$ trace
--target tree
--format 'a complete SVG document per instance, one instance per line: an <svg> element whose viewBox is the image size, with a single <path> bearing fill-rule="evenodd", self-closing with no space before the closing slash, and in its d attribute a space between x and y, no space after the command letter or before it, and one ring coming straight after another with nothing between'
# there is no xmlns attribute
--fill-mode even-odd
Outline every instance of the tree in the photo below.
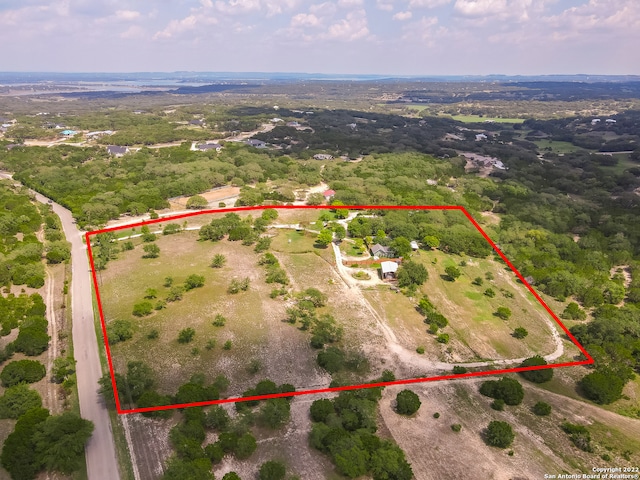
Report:
<svg viewBox="0 0 640 480"><path fill-rule="evenodd" d="M153 311L153 304L149 301L144 301L134 304L133 312L132 313L134 316L141 317L150 315Z"/></svg>
<svg viewBox="0 0 640 480"><path fill-rule="evenodd" d="M622 397L625 381L608 368L602 368L583 377L578 383L585 397L599 404L604 405L610 404Z"/></svg>
<svg viewBox="0 0 640 480"><path fill-rule="evenodd" d="M34 408L25 412L17 421L13 432L7 437L2 448L2 453L0 459L2 465L10 474L12 479L17 480L32 480L41 468L41 463L35 451L35 447L33 439L34 434L39 426L46 420L49 415L49 410L42 408Z"/></svg>
<svg viewBox="0 0 640 480"><path fill-rule="evenodd" d="M66 474L70 474L76 471L83 465L84 455L84 447L94 428L93 423L80 417L73 412L66 412L60 415L48 417L43 423L39 424L34 436L36 454L46 469L50 471L58 471Z"/></svg>
<svg viewBox="0 0 640 480"><path fill-rule="evenodd" d="M496 316L504 320L508 320L510 317L512 313L510 309L506 307L502 306L498 307L495 313Z"/></svg>
<svg viewBox="0 0 640 480"><path fill-rule="evenodd" d="M225 474L222 478L222 480L241 480L241 478L237 473L232 471Z"/></svg>
<svg viewBox="0 0 640 480"><path fill-rule="evenodd" d="M15 419L21 416L28 410L32 408L38 408L42 406L42 401L39 393L30 389L26 384L19 384L14 386L7 388L0 399L0 418L10 418Z"/></svg>
<svg viewBox="0 0 640 480"><path fill-rule="evenodd" d="M564 310L561 316L564 319L578 320L582 320L586 319L586 313L581 309L577 303L571 301Z"/></svg>
<svg viewBox="0 0 640 480"><path fill-rule="evenodd" d="M260 411L259 420L262 424L272 429L276 429L284 425L290 419L290 404L288 399L284 398L274 398L272 399L268 399L263 405Z"/></svg>
<svg viewBox="0 0 640 480"><path fill-rule="evenodd" d="M487 427L486 436L487 443L491 446L502 448L506 448L511 445L515 437L512 427L507 422L499 421L491 421Z"/></svg>
<svg viewBox="0 0 640 480"><path fill-rule="evenodd" d="M213 268L222 268L226 263L226 257L222 254L215 254L210 265Z"/></svg>
<svg viewBox="0 0 640 480"><path fill-rule="evenodd" d="M410 255L412 251L412 249L410 241L404 237L396 237L390 245L399 257L406 257Z"/></svg>
<svg viewBox="0 0 640 480"><path fill-rule="evenodd" d="M540 416L546 416L550 414L552 409L551 408L549 404L545 402L539 401L534 405L532 409L534 414Z"/></svg>
<svg viewBox="0 0 640 480"><path fill-rule="evenodd" d="M130 339L133 335L133 325L131 321L127 320L118 319L110 323L107 327L107 337L111 345ZM136 316L144 316L142 311L141 314Z"/></svg>
<svg viewBox="0 0 640 480"><path fill-rule="evenodd" d="M528 337L528 332L525 328L521 327L518 327L514 330L513 335L514 337L518 339L524 339L527 335Z"/></svg>
<svg viewBox="0 0 640 480"><path fill-rule="evenodd" d="M189 327L184 329L179 332L178 338L178 342L181 343L190 343L193 339L196 333L196 332L193 328Z"/></svg>
<svg viewBox="0 0 640 480"><path fill-rule="evenodd" d="M145 225L141 227L141 233L143 242L152 242L156 240L156 235L150 231L150 228L146 225Z"/></svg>
<svg viewBox="0 0 640 480"><path fill-rule="evenodd" d="M550 381L553 377L553 369L549 368L544 369L525 371L519 372L521 376L530 381L536 383L544 383ZM528 358L522 362L521 367L540 366L547 365L547 361L539 355L536 356Z"/></svg>
<svg viewBox="0 0 640 480"><path fill-rule="evenodd" d="M0 374L0 379L4 387L9 387L21 383L33 383L42 379L46 374L45 366L41 362L30 360L21 360L17 361L13 361L6 365Z"/></svg>
<svg viewBox="0 0 640 480"><path fill-rule="evenodd" d="M481 394L495 399L503 399L507 405L517 405L521 403L524 397L524 391L522 385L516 380L508 377L504 377L497 381L486 381L481 384L480 391Z"/></svg>
<svg viewBox="0 0 640 480"><path fill-rule="evenodd" d="M495 292L492 288L488 288L484 291L484 295L490 298L492 298L496 296Z"/></svg>
<svg viewBox="0 0 640 480"><path fill-rule="evenodd" d="M315 422L325 422L325 421L329 415L335 413L335 411L332 400L327 399L320 399L314 401L310 407L310 411L311 419Z"/></svg>
<svg viewBox="0 0 640 480"><path fill-rule="evenodd" d="M264 463L260 466L259 473L259 480L281 480L285 478L286 472L286 466L281 462L272 460Z"/></svg>
<svg viewBox="0 0 640 480"><path fill-rule="evenodd" d="M204 286L205 282L205 277L200 275L193 274L188 276L184 283L186 291L191 290L195 288L199 288Z"/></svg>
<svg viewBox="0 0 640 480"><path fill-rule="evenodd" d="M140 361L132 361L127 364L127 373L123 382L116 377L119 392L124 390L125 396L135 402L140 398L145 391L150 390L154 387L155 383L153 370L147 365Z"/></svg>
<svg viewBox="0 0 640 480"><path fill-rule="evenodd" d="M145 291L144 299L153 299L157 298L157 290L153 288L147 288Z"/></svg>
<svg viewBox="0 0 640 480"><path fill-rule="evenodd" d="M320 245L324 247L326 247L333 239L333 232L330 230L325 228L320 231L317 237L316 242Z"/></svg>
<svg viewBox="0 0 640 480"><path fill-rule="evenodd" d="M150 243L143 246L143 249L145 253L142 257L143 258L156 258L160 255L160 250L159 246L154 243Z"/></svg>
<svg viewBox="0 0 640 480"><path fill-rule="evenodd" d="M209 459L205 458L198 458L193 460L189 460L177 458L173 458L169 460L167 468L162 478L164 480L214 480L214 476L211 470L211 463Z"/></svg>
<svg viewBox="0 0 640 480"><path fill-rule="evenodd" d="M396 409L397 413L408 416L413 414L418 411L421 405L420 397L410 390L405 389L397 394L396 399Z"/></svg>
<svg viewBox="0 0 640 480"><path fill-rule="evenodd" d="M402 263L398 270L397 277L399 287L409 287L413 285L418 286L422 285L428 278L428 273L426 269L423 265L410 260L409 260Z"/></svg>
<svg viewBox="0 0 640 480"><path fill-rule="evenodd" d="M196 195L191 197L187 200L186 207L188 209L203 209L207 207L208 203L207 199L200 195Z"/></svg>
<svg viewBox="0 0 640 480"><path fill-rule="evenodd" d="M461 273L460 269L458 267L454 266L449 266L445 268L445 272L447 276L450 281L454 281L458 278L460 277Z"/></svg>
<svg viewBox="0 0 640 480"><path fill-rule="evenodd" d="M478 286L482 286L484 281L481 277L476 277L472 282L473 284Z"/></svg>
<svg viewBox="0 0 640 480"><path fill-rule="evenodd" d="M440 241L437 237L430 235L428 235L423 238L423 243L431 249L435 249L439 247L440 245Z"/></svg>
<svg viewBox="0 0 640 480"><path fill-rule="evenodd" d="M180 286L181 285L177 285L172 287L171 288L166 299L169 302L173 302L181 300L183 296L184 292L184 287Z"/></svg>

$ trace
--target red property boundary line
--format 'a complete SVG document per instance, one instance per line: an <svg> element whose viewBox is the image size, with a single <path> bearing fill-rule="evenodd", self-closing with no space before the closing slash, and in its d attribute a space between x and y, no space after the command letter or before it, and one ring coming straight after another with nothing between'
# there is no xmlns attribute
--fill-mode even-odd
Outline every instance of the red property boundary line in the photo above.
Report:
<svg viewBox="0 0 640 480"><path fill-rule="evenodd" d="M409 379L335 387L244 397L235 397L217 400L141 408L123 409L120 402L115 377L111 353L106 330L106 326L91 245L91 236L111 232L207 214L225 213L271 209L336 209L336 206L309 206L278 205L274 206L260 206L238 207L197 211L98 230L87 232L85 236L104 340L117 411L119 414L138 413L247 401L262 400L273 398L288 397L329 392L335 392L367 388L420 383L527 371L593 364L594 360L556 315L469 213L463 206L340 206L341 209L356 210L449 210L462 212L491 246L550 315L584 356L585 360L526 367L517 367L495 370Z"/></svg>

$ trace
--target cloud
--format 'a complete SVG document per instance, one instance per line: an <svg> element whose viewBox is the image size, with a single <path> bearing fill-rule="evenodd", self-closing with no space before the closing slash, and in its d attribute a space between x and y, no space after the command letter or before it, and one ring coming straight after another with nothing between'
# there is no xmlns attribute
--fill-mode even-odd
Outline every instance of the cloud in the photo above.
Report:
<svg viewBox="0 0 640 480"><path fill-rule="evenodd" d="M393 4L388 2L389 1L381 0L376 0L376 5L378 9L385 11L392 11L394 8Z"/></svg>
<svg viewBox="0 0 640 480"><path fill-rule="evenodd" d="M334 24L329 27L327 32L323 35L325 39L348 41L352 41L364 38L370 35L366 13L364 10L357 10L347 14L345 18Z"/></svg>
<svg viewBox="0 0 640 480"><path fill-rule="evenodd" d="M452 0L410 0L408 6L409 9L418 8L434 8L449 4Z"/></svg>
<svg viewBox="0 0 640 480"><path fill-rule="evenodd" d="M509 7L506 0L455 0L454 9L460 15L468 17L481 17L503 13Z"/></svg>
<svg viewBox="0 0 640 480"><path fill-rule="evenodd" d="M117 10L115 13L115 17L120 20L131 21L136 19L140 17L140 12L136 11L128 10Z"/></svg>
<svg viewBox="0 0 640 480"><path fill-rule="evenodd" d="M173 20L162 30L155 33L152 40L159 40L172 38L180 35L186 32L196 29L196 27L204 25L210 25L218 23L217 19L214 17L208 17L192 14L180 20Z"/></svg>
<svg viewBox="0 0 640 480"><path fill-rule="evenodd" d="M314 14L309 14L301 13L292 17L291 22L291 26L295 28L296 27L312 27L319 26L321 23L320 19Z"/></svg>
<svg viewBox="0 0 640 480"><path fill-rule="evenodd" d="M137 25L131 25L123 32L119 36L120 38L125 39L135 39L142 38L146 36L145 30L141 27Z"/></svg>
<svg viewBox="0 0 640 480"><path fill-rule="evenodd" d="M412 17L412 13L411 11L408 11L404 12L399 12L392 16L392 19L402 21L410 19Z"/></svg>
<svg viewBox="0 0 640 480"><path fill-rule="evenodd" d="M339 0L338 2L338 6L343 8L347 8L360 7L364 5L364 0Z"/></svg>

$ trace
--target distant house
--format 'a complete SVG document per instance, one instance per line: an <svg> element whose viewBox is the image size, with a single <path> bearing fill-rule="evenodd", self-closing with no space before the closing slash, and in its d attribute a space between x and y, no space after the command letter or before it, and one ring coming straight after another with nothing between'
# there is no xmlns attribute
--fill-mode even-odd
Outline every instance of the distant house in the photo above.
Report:
<svg viewBox="0 0 640 480"><path fill-rule="evenodd" d="M110 130L107 130L103 131L96 131L88 132L86 135L87 138L98 138L107 135L112 135L114 132Z"/></svg>
<svg viewBox="0 0 640 480"><path fill-rule="evenodd" d="M62 131L61 134L62 135L66 137L70 137L76 135L77 133L76 131L67 129Z"/></svg>
<svg viewBox="0 0 640 480"><path fill-rule="evenodd" d="M593 120L592 118L591 125L595 125L601 122L601 119L597 118L594 118Z"/></svg>
<svg viewBox="0 0 640 480"><path fill-rule="evenodd" d="M417 241L414 240L410 242L411 249L415 251L419 249L419 245Z"/></svg>
<svg viewBox="0 0 640 480"><path fill-rule="evenodd" d="M271 119L270 122L274 123L278 123L283 122L283 119L275 117Z"/></svg>
<svg viewBox="0 0 640 480"><path fill-rule="evenodd" d="M197 126L203 126L204 124L204 120L200 119L194 119L189 122L190 125Z"/></svg>
<svg viewBox="0 0 640 480"><path fill-rule="evenodd" d="M475 135L475 137L476 141L487 140L488 136L482 133Z"/></svg>
<svg viewBox="0 0 640 480"><path fill-rule="evenodd" d="M326 154L317 154L313 156L314 159L319 160L333 160L334 157L332 155Z"/></svg>
<svg viewBox="0 0 640 480"><path fill-rule="evenodd" d="M381 264L381 272L383 280L391 280L396 278L397 272L399 266L398 263L391 261L382 261Z"/></svg>
<svg viewBox="0 0 640 480"><path fill-rule="evenodd" d="M329 200L335 196L336 192L333 190L329 189L324 192L323 193L324 198L328 201Z"/></svg>
<svg viewBox="0 0 640 480"><path fill-rule="evenodd" d="M357 128L357 124L355 123L351 123L346 125L352 129L352 130L356 130Z"/></svg>
<svg viewBox="0 0 640 480"><path fill-rule="evenodd" d="M197 150L202 151L216 150L218 152L222 149L222 145L221 145L217 143L202 143L204 144L199 144L196 146Z"/></svg>
<svg viewBox="0 0 640 480"><path fill-rule="evenodd" d="M608 124L614 124L618 122L614 119L607 119L604 121Z"/></svg>
<svg viewBox="0 0 640 480"><path fill-rule="evenodd" d="M246 141L245 140L245 144L255 148L267 148L267 144L263 141L255 139L250 139Z"/></svg>
<svg viewBox="0 0 640 480"><path fill-rule="evenodd" d="M117 157L121 157L126 154L130 151L128 147L124 146L119 146L109 145L107 148L107 152L111 155Z"/></svg>
<svg viewBox="0 0 640 480"><path fill-rule="evenodd" d="M371 253L374 257L383 258L394 258L395 252L391 248L377 244L376 244L371 247Z"/></svg>
<svg viewBox="0 0 640 480"><path fill-rule="evenodd" d="M291 127L299 127L302 125L299 122L295 121L291 121L286 124L286 126Z"/></svg>

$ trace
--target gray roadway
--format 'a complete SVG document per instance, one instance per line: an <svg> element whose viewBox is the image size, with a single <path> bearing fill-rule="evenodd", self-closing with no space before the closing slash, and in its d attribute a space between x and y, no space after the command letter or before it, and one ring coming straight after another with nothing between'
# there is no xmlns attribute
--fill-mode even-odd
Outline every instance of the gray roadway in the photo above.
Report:
<svg viewBox="0 0 640 480"><path fill-rule="evenodd" d="M60 217L66 238L71 244L72 266L72 279L70 287L72 303L73 327L72 331L78 391L81 416L93 422L95 426L93 433L86 446L87 471L89 480L119 480L120 476L109 415L102 398L98 393L98 381L102 375L98 348L103 348L98 342L95 331L92 298L92 282L88 258L84 245L82 232L77 228L70 211L53 202L53 210ZM50 200L36 192L36 198L39 202L46 203ZM1 178L11 178L10 174L0 173Z"/></svg>

